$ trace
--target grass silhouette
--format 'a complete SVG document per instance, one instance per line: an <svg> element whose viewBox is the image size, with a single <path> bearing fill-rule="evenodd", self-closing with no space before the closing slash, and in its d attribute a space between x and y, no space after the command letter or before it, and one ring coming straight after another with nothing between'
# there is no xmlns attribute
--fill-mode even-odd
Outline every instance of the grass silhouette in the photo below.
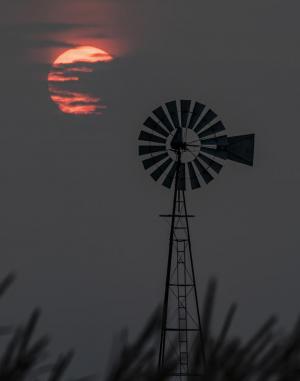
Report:
<svg viewBox="0 0 300 381"><path fill-rule="evenodd" d="M0 365L0 381L14 381L37 380L44 374L47 381L59 381L70 362L73 356L73 352L71 351L63 355L60 355L53 365L45 364L45 360L47 357L47 351L49 343L49 338L45 335L34 339L35 330L40 316L40 310L34 310L26 323L16 328L11 337L4 351L1 356ZM0 284L0 295L1 297L14 280L14 276L10 273Z"/></svg>
<svg viewBox="0 0 300 381"><path fill-rule="evenodd" d="M263 323L251 338L245 342L237 337L230 337L230 331L237 308L236 304L232 304L229 308L219 332L215 334L212 329L213 313L216 300L217 281L211 280L208 285L201 315L205 337L206 367L200 380L207 381L300 381L300 318L294 328L287 334L280 336L277 319L273 316ZM49 337L45 335L35 338L36 327L40 318L40 310L34 310L25 324L18 327L11 332L5 327L0 327L0 334L9 334L10 338L0 358L0 381L57 381L61 380L73 357L73 351L60 355L54 363L49 363L48 357ZM117 346L108 372L105 381L163 381L168 379L168 373L174 369L176 364L172 353L167 354L167 367L159 372L157 370L157 352L160 329L160 310L156 310L149 320L145 327L135 341L128 343L126 330L122 332L118 340ZM192 374L200 371L200 343L196 343L195 351L190 363ZM4 294L14 280L14 275L8 275L0 284L0 297ZM92 377L87 377L80 380L89 381ZM187 381L195 380L193 376Z"/></svg>
<svg viewBox="0 0 300 381"><path fill-rule="evenodd" d="M280 330L275 316L271 316L267 321L263 323L250 339L244 342L241 338L236 337L230 338L229 334L237 308L237 304L232 304L229 308L219 332L215 334L212 329L213 311L215 305L217 284L216 280L211 280L208 285L201 314L204 334L206 358L206 367L203 373L201 362L200 341L197 345L190 365L192 374L203 374L198 380L209 381L300 381L300 318L290 333L283 336L279 334ZM135 380L139 381L168 380L167 373L175 367L174 358L170 352L167 357L169 363L168 368L157 374L156 367L158 341L153 338L160 335L159 312L156 312L149 321L145 329L135 342L131 345L123 344L123 348L112 367L112 371L106 381L124 381ZM195 377L190 377L190 381L195 380Z"/></svg>
<svg viewBox="0 0 300 381"><path fill-rule="evenodd" d="M285 335L281 335L276 317L272 316L264 322L249 340L244 342L238 337L229 338L229 334L237 307L236 304L232 304L229 308L220 331L217 335L213 334L211 327L217 284L216 280L211 280L208 287L202 313L206 346L205 346L207 361L206 370L202 380L214 381L300 381L300 318L297 322L291 332ZM199 365L197 360L200 356L199 345L192 363L195 371Z"/></svg>

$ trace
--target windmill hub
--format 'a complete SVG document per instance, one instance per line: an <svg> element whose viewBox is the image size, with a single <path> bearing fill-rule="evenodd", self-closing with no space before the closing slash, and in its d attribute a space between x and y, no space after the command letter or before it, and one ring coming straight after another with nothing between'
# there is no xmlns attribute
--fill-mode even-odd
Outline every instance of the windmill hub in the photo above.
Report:
<svg viewBox="0 0 300 381"><path fill-rule="evenodd" d="M166 147L170 157L171 157L175 162L180 154L181 162L186 163L193 161L195 157L199 154L200 150L201 144L196 133L191 129L184 128L180 127L172 133L171 133L166 143Z"/></svg>

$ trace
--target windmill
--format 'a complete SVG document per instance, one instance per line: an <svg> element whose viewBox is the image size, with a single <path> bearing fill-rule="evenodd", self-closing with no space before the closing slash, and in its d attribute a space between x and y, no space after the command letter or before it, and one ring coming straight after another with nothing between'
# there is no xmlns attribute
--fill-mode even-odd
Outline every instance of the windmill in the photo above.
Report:
<svg viewBox="0 0 300 381"><path fill-rule="evenodd" d="M142 163L153 179L169 189L173 188L173 201L171 214L161 216L170 218L170 235L163 307L159 357L159 368L163 369L165 365L167 354L172 352L176 360L176 368L168 376L180 380L185 380L189 377L199 377L205 367L205 336L202 331L197 292L189 226L189 221L192 215L188 214L185 194L187 190L193 190L204 186L212 181L215 175L219 174L226 159L252 166L254 153L254 134L230 137L225 134L225 126L214 111L201 103L188 100L173 100L153 110L152 115L145 120L144 127L139 136L139 154L142 158ZM201 349L201 360L200 374L193 374L192 363L195 344L200 342Z"/></svg>

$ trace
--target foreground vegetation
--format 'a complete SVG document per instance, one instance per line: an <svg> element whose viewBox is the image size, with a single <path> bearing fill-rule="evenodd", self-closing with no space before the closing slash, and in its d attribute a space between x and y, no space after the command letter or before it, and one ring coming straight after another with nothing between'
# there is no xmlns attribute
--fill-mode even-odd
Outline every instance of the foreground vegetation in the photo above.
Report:
<svg viewBox="0 0 300 381"><path fill-rule="evenodd" d="M273 315L266 321L248 341L244 342L239 337L230 337L230 330L236 310L236 305L232 304L229 308L220 331L216 335L212 329L213 308L215 304L216 282L212 280L208 286L202 312L203 330L205 334L205 344L207 361L205 371L200 380L207 381L300 381L300 318L290 333L280 336L277 320ZM35 338L35 333L40 314L40 310L34 310L26 323L10 331L2 327L1 331L2 335L8 335L9 339L0 359L0 381L36 381L40 380L53 381L61 380L73 357L73 351L60 355L54 362L50 361L48 355L49 339L47 335ZM171 353L168 358L168 368L158 374L156 368L159 327L160 328L159 311L157 310L149 320L144 329L134 343L128 343L124 331L120 336L119 347L105 381L161 381L166 380L166 375L174 365ZM200 346L199 344L192 361L193 373L200 372ZM13 276L9 275L0 284L0 295L1 297L14 280Z"/></svg>

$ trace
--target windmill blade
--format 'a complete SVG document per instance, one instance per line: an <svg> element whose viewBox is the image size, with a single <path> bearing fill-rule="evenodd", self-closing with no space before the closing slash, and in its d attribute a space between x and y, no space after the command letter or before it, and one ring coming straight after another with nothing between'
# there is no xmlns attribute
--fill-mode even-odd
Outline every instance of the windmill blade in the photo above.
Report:
<svg viewBox="0 0 300 381"><path fill-rule="evenodd" d="M204 147L201 147L200 149L201 151L213 156L221 158L225 160L226 160L228 156L227 151L222 148L217 147L216 149Z"/></svg>
<svg viewBox="0 0 300 381"><path fill-rule="evenodd" d="M144 155L158 152L165 151L166 151L166 147L165 145L161 146L146 145L142 145L140 146L139 147L139 155Z"/></svg>
<svg viewBox="0 0 300 381"><path fill-rule="evenodd" d="M201 139L201 144L204 145L213 145L226 146L228 144L228 140L227 135L221 135L223 136L215 137L216 138Z"/></svg>
<svg viewBox="0 0 300 381"><path fill-rule="evenodd" d="M144 123L144 127L145 126L155 132L162 136L167 137L169 136L169 133L163 128L153 119L150 117L148 117Z"/></svg>
<svg viewBox="0 0 300 381"><path fill-rule="evenodd" d="M169 188L171 188L176 172L177 168L177 162L174 162L173 165L170 170L168 174L162 184L166 187Z"/></svg>
<svg viewBox="0 0 300 381"><path fill-rule="evenodd" d="M228 159L244 164L251 166L253 166L254 148L254 144L255 134L247 134L249 135L244 135L232 137L228 137L228 145L227 147Z"/></svg>
<svg viewBox="0 0 300 381"><path fill-rule="evenodd" d="M181 103L181 126L182 128L186 128L188 118L190 110L191 102L191 100L181 100L180 105Z"/></svg>
<svg viewBox="0 0 300 381"><path fill-rule="evenodd" d="M158 167L155 171L151 173L152 178L156 181L157 181L166 170L173 161L170 157L169 159L168 159Z"/></svg>
<svg viewBox="0 0 300 381"><path fill-rule="evenodd" d="M192 162L188 162L189 177L190 177L191 184L191 188L194 189L200 188L201 186L200 184L194 168Z"/></svg>
<svg viewBox="0 0 300 381"><path fill-rule="evenodd" d="M221 121L218 121L218 122L212 125L212 126L201 133L199 134L198 135L200 139L202 138L225 130L225 127Z"/></svg>
<svg viewBox="0 0 300 381"><path fill-rule="evenodd" d="M143 162L142 162L145 169L147 169L151 167L167 157L168 157L168 153L166 152L161 154L160 154L156 156L153 156L147 159L143 160Z"/></svg>
<svg viewBox="0 0 300 381"><path fill-rule="evenodd" d="M195 102L195 104L192 113L189 123L188 128L193 129L198 119L205 107L204 105L198 102Z"/></svg>
<svg viewBox="0 0 300 381"><path fill-rule="evenodd" d="M194 162L200 174L204 180L206 184L213 180L213 176L208 172L206 168L202 165L198 159L197 157L196 159L195 157Z"/></svg>
<svg viewBox="0 0 300 381"><path fill-rule="evenodd" d="M143 131L142 130L139 136L139 140L143 141L147 141L152 142L161 143L165 144L166 140L165 138L159 137L153 134Z"/></svg>
<svg viewBox="0 0 300 381"><path fill-rule="evenodd" d="M208 124L214 120L217 116L217 114L213 111L210 109L209 109L204 116L197 125L194 130L195 132L199 132L201 130Z"/></svg>
<svg viewBox="0 0 300 381"><path fill-rule="evenodd" d="M174 128L168 118L162 106L161 106L154 110L153 109L153 113L161 122L168 130L168 131L172 132Z"/></svg>
<svg viewBox="0 0 300 381"><path fill-rule="evenodd" d="M199 158L207 164L208 164L210 168L211 168L217 173L219 173L223 167L222 165L215 161L209 158L201 153L199 153L198 156Z"/></svg>
<svg viewBox="0 0 300 381"><path fill-rule="evenodd" d="M176 101L170 101L172 102L167 102L166 105L167 108L173 123L174 124L175 128L179 128L180 126L177 107Z"/></svg>
<svg viewBox="0 0 300 381"><path fill-rule="evenodd" d="M186 188L186 181L185 174L186 172L185 167L186 167L185 163L181 163L180 165L178 177L178 189L181 190L185 190Z"/></svg>

